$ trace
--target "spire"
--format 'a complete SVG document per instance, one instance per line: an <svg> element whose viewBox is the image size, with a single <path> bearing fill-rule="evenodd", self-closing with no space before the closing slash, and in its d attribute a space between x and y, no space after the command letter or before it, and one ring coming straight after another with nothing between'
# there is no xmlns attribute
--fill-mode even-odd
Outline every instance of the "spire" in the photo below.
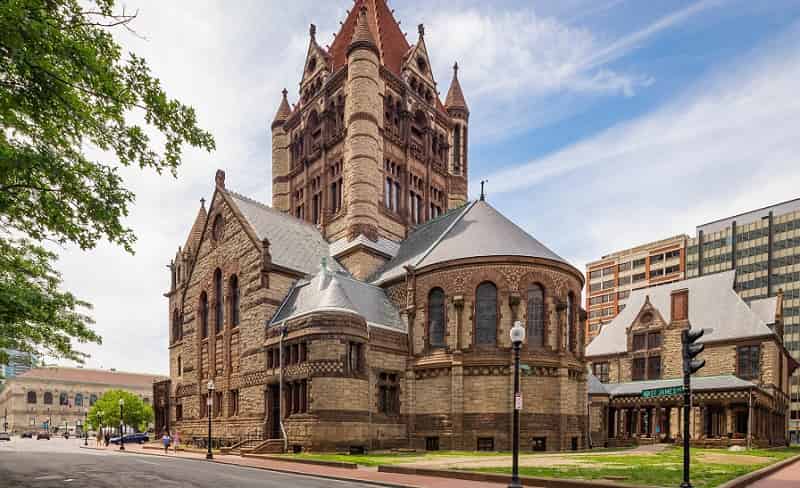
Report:
<svg viewBox="0 0 800 488"><path fill-rule="evenodd" d="M373 50L376 54L380 55L375 39L370 27L368 17L368 9L366 5L362 5L358 13L355 30L352 39L348 48L348 54L358 48L365 48Z"/></svg>
<svg viewBox="0 0 800 488"><path fill-rule="evenodd" d="M458 78L458 63L456 62L453 67L453 78L449 88L445 103L445 107L449 110L463 110L469 112Z"/></svg>
<svg viewBox="0 0 800 488"><path fill-rule="evenodd" d="M288 91L284 88L282 91L282 99L277 112L274 118L272 125L273 129L277 125L287 120L291 113L291 109L289 105L287 97Z"/></svg>
<svg viewBox="0 0 800 488"><path fill-rule="evenodd" d="M411 47L401 29L393 11L388 6L386 0L356 0L352 8L343 22L328 51L331 59L331 66L332 72L347 64L347 56L351 43L354 38L362 6L367 8L367 15L368 25L375 44L380 53L380 62L393 73L400 76L405 55Z"/></svg>

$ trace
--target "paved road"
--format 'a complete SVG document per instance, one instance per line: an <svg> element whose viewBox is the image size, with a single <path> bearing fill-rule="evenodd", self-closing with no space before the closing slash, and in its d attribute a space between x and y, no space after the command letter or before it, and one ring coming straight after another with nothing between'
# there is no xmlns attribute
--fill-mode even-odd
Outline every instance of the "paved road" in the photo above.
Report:
<svg viewBox="0 0 800 488"><path fill-rule="evenodd" d="M220 487L265 488L366 488L375 486L302 476L298 476L242 467L172 458L131 454L121 454L79 449L79 440L54 439L50 441L14 438L10 443L0 442L0 487L29 488L63 488L72 486L76 488L119 488L127 486L156 487L160 488L181 487L216 488Z"/></svg>

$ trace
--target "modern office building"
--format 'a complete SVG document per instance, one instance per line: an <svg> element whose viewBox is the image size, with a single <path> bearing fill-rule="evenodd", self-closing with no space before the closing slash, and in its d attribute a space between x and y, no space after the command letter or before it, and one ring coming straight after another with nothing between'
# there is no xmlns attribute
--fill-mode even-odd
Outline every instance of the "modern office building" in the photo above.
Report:
<svg viewBox="0 0 800 488"><path fill-rule="evenodd" d="M660 240L603 256L600 260L587 264L588 290L586 301L586 309L588 314L587 327L587 342L598 335L603 325L611 321L618 313L624 309L631 291L640 288L681 280L686 277L686 244L689 237L685 235L677 235L666 239Z"/></svg>
<svg viewBox="0 0 800 488"><path fill-rule="evenodd" d="M4 379L12 378L22 374L29 370L37 364L37 357L30 353L6 349L5 351L8 355L8 359L6 363L0 364L0 373Z"/></svg>
<svg viewBox="0 0 800 488"><path fill-rule="evenodd" d="M587 342L598 334L604 323L610 322L624 307L629 288L636 289L677 279L688 278L735 270L735 289L746 302L783 294L784 343L795 359L800 359L800 198L713 221L697 226L695 237L679 236L611 254L587 265L588 284L587 309L589 316L587 323ZM675 243L674 247L681 249L677 273L664 269L665 276L658 275L652 280L652 254L657 254L668 247L667 243ZM794 375L791 381L791 396L790 437L795 442L800 442L800 377ZM634 269L623 273L633 273L629 287L621 269L626 269L629 260ZM664 265L674 271L676 257L666 258L670 261ZM640 262L644 255L645 263ZM640 278L644 271L645 279Z"/></svg>

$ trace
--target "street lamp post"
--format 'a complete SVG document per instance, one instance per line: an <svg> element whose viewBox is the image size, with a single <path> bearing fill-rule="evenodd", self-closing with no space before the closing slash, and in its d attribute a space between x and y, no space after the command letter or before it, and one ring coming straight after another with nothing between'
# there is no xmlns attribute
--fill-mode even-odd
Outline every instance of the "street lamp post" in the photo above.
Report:
<svg viewBox="0 0 800 488"><path fill-rule="evenodd" d="M120 413L120 450L125 451L124 442L124 428L123 415L124 399L120 397L119 401Z"/></svg>
<svg viewBox="0 0 800 488"><path fill-rule="evenodd" d="M87 425L88 417L88 409L84 409L84 419L83 423L84 437L85 443L84 441L84 446L88 446L88 423Z"/></svg>
<svg viewBox="0 0 800 488"><path fill-rule="evenodd" d="M525 330L520 321L516 321L510 332L511 341L513 346L514 358L514 399L513 422L513 432L512 479L509 488L523 488L519 478L519 451L520 429L519 413L522 408L522 399L520 391L520 348L525 336Z"/></svg>
<svg viewBox="0 0 800 488"><path fill-rule="evenodd" d="M212 440L211 436L212 412L212 397L215 386L212 378L208 380L207 387L208 392L207 401L208 427L208 439L207 448L206 459L210 460L213 459L212 447L211 446Z"/></svg>

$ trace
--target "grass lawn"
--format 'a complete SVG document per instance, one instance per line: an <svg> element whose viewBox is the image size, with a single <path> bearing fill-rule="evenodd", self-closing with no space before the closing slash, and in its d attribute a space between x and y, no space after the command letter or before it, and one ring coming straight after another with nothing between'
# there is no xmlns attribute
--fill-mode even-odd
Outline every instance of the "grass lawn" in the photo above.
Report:
<svg viewBox="0 0 800 488"><path fill-rule="evenodd" d="M672 487L679 486L682 480L682 449L675 447L659 453L647 455L639 454L613 455L585 455L572 457L573 462L580 456L581 464L569 464L546 467L520 467L521 476L581 479L611 479L621 484L627 483L663 487ZM737 477L795 455L800 454L800 447L763 450L755 449L750 451L732 452L722 449L692 449L691 480L694 486L700 488L712 488ZM510 473L511 468L505 467L488 467L469 470L485 472Z"/></svg>

